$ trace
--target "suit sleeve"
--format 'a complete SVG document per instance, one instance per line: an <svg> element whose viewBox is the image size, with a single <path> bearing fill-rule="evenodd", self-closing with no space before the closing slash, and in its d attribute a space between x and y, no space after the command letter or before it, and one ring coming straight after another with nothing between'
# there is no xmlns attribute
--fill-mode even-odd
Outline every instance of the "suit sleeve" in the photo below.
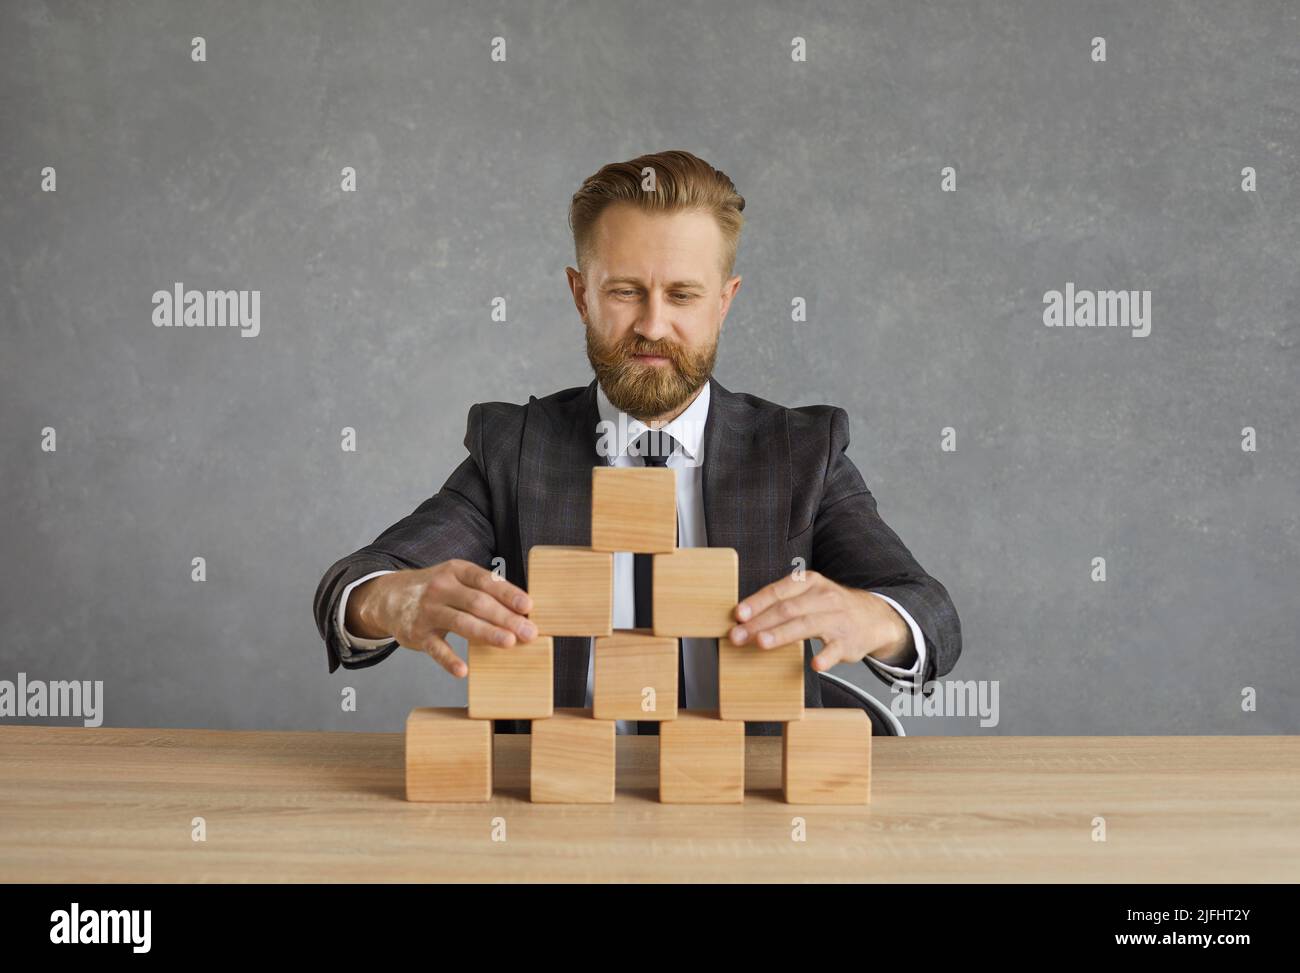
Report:
<svg viewBox="0 0 1300 973"><path fill-rule="evenodd" d="M876 671L879 676L893 687L915 691L923 687L921 680L926 668L927 649L923 632L906 608L888 596L877 592L873 592L887 602L904 620L912 634L912 652L907 666L886 664L871 656L864 657L863 661Z"/></svg>
<svg viewBox="0 0 1300 973"><path fill-rule="evenodd" d="M338 621L340 599L350 584L378 571L421 568L452 559L462 559L485 566L490 562L495 546L490 490L483 461L483 409L479 403L470 408L464 445L470 454L453 472L439 491L407 516L385 530L372 543L338 560L327 569L315 592L314 611L317 628L325 644L330 673L339 668L363 668L379 663L399 646L395 641L380 648L358 650L349 642Z"/></svg>
<svg viewBox="0 0 1300 973"><path fill-rule="evenodd" d="M843 409L830 409L829 446L823 494L814 525L813 568L840 584L873 591L901 605L923 633L926 648L924 670L916 681L918 687L952 670L961 652L961 630L957 611L944 585L925 571L898 536L879 515L876 502L846 451L849 441L848 418ZM869 669L887 683L894 681L868 664Z"/></svg>

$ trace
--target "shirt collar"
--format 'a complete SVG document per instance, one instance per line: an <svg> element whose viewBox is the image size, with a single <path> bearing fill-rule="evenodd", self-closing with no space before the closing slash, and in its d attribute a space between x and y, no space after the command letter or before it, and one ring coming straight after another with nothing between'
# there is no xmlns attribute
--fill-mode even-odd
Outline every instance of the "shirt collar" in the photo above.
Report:
<svg viewBox="0 0 1300 973"><path fill-rule="evenodd" d="M673 437L677 444L677 451L682 453L691 465L699 465L702 461L704 427L708 416L712 382L706 381L695 398L685 411L659 430ZM605 428L612 432L615 451L608 456L610 463L617 456L626 455L630 446L649 428L641 421L616 408L609 400L597 381L597 404L601 424L610 423Z"/></svg>

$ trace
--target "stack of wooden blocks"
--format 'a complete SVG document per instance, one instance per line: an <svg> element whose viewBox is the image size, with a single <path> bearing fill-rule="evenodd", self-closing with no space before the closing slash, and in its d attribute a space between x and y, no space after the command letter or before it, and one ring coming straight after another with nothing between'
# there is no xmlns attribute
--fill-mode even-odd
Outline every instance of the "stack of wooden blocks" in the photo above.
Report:
<svg viewBox="0 0 1300 973"><path fill-rule="evenodd" d="M802 804L860 804L870 802L871 723L863 709L804 708L804 655L801 641L770 649L732 645L727 639L738 598L738 556L731 548L677 548L675 471L667 468L593 468L591 547L535 546L529 553L528 578L537 638L508 648L470 642L468 708L413 709L406 724L407 800L446 802L488 801L493 793L493 719L531 719L531 801L550 803L611 803L615 797L615 720L659 721L659 797L663 803L739 803L744 801L745 721L783 722L782 780L785 800ZM652 629L613 630L613 553L653 554ZM585 709L553 707L553 637L582 636L595 638L593 707ZM678 709L678 638L718 638L719 709L715 711Z"/></svg>

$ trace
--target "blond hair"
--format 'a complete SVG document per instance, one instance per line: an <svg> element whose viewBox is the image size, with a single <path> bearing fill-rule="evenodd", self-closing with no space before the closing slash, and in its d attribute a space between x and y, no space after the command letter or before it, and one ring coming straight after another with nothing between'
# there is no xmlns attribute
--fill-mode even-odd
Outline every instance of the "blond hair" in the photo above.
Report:
<svg viewBox="0 0 1300 973"><path fill-rule="evenodd" d="M688 151L672 150L641 156L624 162L608 164L586 179L572 198L569 217L579 271L585 273L590 258L595 223L606 207L618 202L629 202L646 211L665 213L696 209L711 213L721 229L724 243L722 265L724 281L732 275L742 226L745 201L727 175ZM644 171L648 168L654 171L654 191L643 189Z"/></svg>

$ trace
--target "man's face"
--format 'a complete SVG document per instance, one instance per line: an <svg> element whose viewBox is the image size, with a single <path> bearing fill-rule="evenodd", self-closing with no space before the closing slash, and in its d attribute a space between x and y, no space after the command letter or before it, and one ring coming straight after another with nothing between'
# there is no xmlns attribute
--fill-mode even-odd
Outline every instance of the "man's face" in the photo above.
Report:
<svg viewBox="0 0 1300 973"><path fill-rule="evenodd" d="M647 213L628 203L609 205L595 224L591 259L585 276L573 268L566 269L578 311L585 321L588 356L600 384L614 406L639 419L671 419L685 408L712 373L722 325L741 280L738 275L724 282L721 269L724 241L717 222L708 212Z"/></svg>

